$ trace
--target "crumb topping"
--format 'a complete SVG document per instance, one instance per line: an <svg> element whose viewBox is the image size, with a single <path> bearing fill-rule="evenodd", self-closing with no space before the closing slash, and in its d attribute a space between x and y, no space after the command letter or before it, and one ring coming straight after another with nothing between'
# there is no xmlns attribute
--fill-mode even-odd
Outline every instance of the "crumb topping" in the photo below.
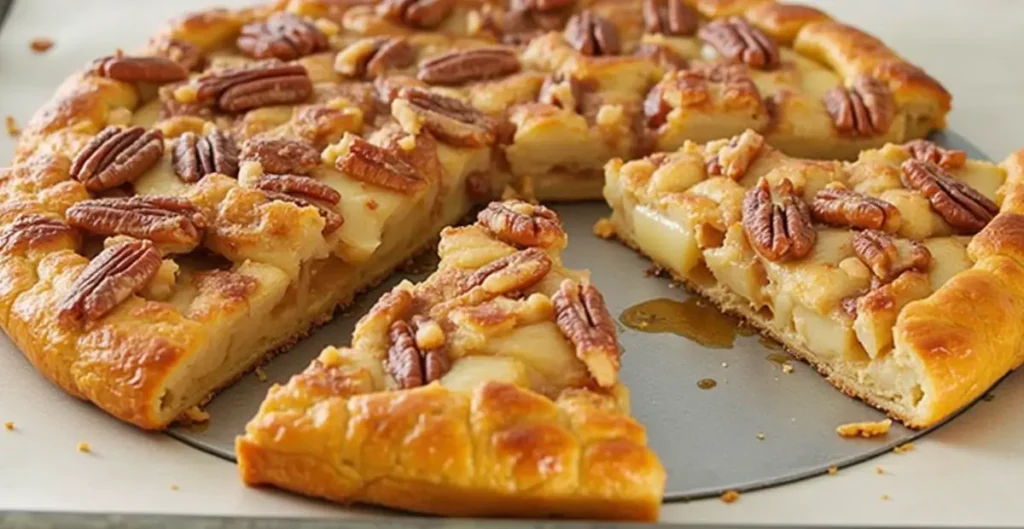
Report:
<svg viewBox="0 0 1024 529"><path fill-rule="evenodd" d="M889 418L884 420L871 422L857 422L840 425L836 429L837 434L845 438L861 437L868 438L886 435L891 427L892 422Z"/></svg>

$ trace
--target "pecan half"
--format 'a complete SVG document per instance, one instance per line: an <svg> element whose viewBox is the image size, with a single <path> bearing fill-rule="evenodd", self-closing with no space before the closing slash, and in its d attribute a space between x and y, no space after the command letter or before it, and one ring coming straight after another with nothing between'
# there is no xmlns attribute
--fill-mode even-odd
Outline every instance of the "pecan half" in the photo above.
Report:
<svg viewBox="0 0 1024 529"><path fill-rule="evenodd" d="M201 102L212 101L222 110L228 112L243 112L258 107L299 103L306 100L313 92L312 83L305 68L297 64L287 64L272 60L253 63L242 67L226 69L206 74L197 79L197 100Z"/></svg>
<svg viewBox="0 0 1024 529"><path fill-rule="evenodd" d="M571 47L583 54L589 56L616 55L620 53L621 47L617 28L612 22L590 10L583 10L572 17L567 24L564 31L564 37Z"/></svg>
<svg viewBox="0 0 1024 529"><path fill-rule="evenodd" d="M90 261L69 289L58 305L58 318L66 324L79 324L85 321L95 321L107 314L118 305L143 289L156 273L162 261L160 252L152 242L143 240L135 240L112 245L103 251Z"/></svg>
<svg viewBox="0 0 1024 529"><path fill-rule="evenodd" d="M378 11L384 18L416 28L434 28L442 23L455 6L457 0L382 0L377 7Z"/></svg>
<svg viewBox="0 0 1024 529"><path fill-rule="evenodd" d="M329 45L326 35L310 22L290 13L276 13L264 21L254 22L243 27L236 43L238 48L248 56L258 59L276 58L285 61L289 61L327 49Z"/></svg>
<svg viewBox="0 0 1024 529"><path fill-rule="evenodd" d="M749 108L751 112L759 112L763 100L756 84L751 77L749 67L739 63L718 62L710 65L696 64L685 70L670 73L651 89L644 103L644 112L649 127L658 128L667 122L667 117L675 105L685 108L694 108L699 109L713 102L717 94L721 94L722 100L727 106L738 108ZM669 104L667 99L671 99L673 103Z"/></svg>
<svg viewBox="0 0 1024 529"><path fill-rule="evenodd" d="M915 159L908 159L901 166L901 182L908 188L917 190L928 199L933 209L940 215L957 231L964 234L974 234L984 228L999 212L998 205L968 185L952 177L937 165Z"/></svg>
<svg viewBox="0 0 1024 529"><path fill-rule="evenodd" d="M634 47L633 56L647 59L659 65L669 71L682 70L688 67L688 61L671 47L651 42L643 42Z"/></svg>
<svg viewBox="0 0 1024 529"><path fill-rule="evenodd" d="M390 343L386 365L388 371L403 390L413 388L439 380L451 368L451 362L443 343L437 347L431 348L423 347L419 339L422 329L436 325L426 317L415 316L412 325L400 320L392 323L389 330Z"/></svg>
<svg viewBox="0 0 1024 529"><path fill-rule="evenodd" d="M650 33L660 33L672 36L690 36L697 32L699 20L699 15L694 9L686 4L684 0L644 0L642 5L644 22L646 31Z"/></svg>
<svg viewBox="0 0 1024 529"><path fill-rule="evenodd" d="M492 262L474 272L463 281L461 286L463 293L477 287L482 287L484 291L492 295L497 296L520 292L538 283L547 275L553 264L551 258L545 251L538 248L528 248Z"/></svg>
<svg viewBox="0 0 1024 529"><path fill-rule="evenodd" d="M140 82L161 84L171 82L181 81L188 78L188 70L180 64L170 59L158 56L144 57L133 57L117 55L96 59L91 65L90 70L96 75L130 83Z"/></svg>
<svg viewBox="0 0 1024 529"><path fill-rule="evenodd" d="M66 215L69 224L85 231L104 236L125 235L154 242L168 253L188 253L200 245L207 222L201 211L191 202L184 198L169 196L135 196L124 198L110 198L87 200L77 203L67 210Z"/></svg>
<svg viewBox="0 0 1024 529"><path fill-rule="evenodd" d="M742 62L753 68L768 70L774 69L780 66L780 52L776 43L768 36L741 17L734 16L725 19L712 21L699 29L698 36L717 51L722 56L730 60Z"/></svg>
<svg viewBox="0 0 1024 529"><path fill-rule="evenodd" d="M188 71L200 71L205 62L205 55L202 49L190 42L164 35L150 41L150 48L154 53L171 60L179 64Z"/></svg>
<svg viewBox="0 0 1024 529"><path fill-rule="evenodd" d="M351 136L352 140L347 155L337 158L336 163L337 169L358 180L410 195L418 192L426 187L427 182L415 168L394 152L370 143L362 138Z"/></svg>
<svg viewBox="0 0 1024 529"><path fill-rule="evenodd" d="M376 78L392 68L404 68L412 65L416 57L416 51L405 38L396 37L394 38L370 38L356 41L337 54L334 64L334 69L337 73L351 77L366 78Z"/></svg>
<svg viewBox="0 0 1024 529"><path fill-rule="evenodd" d="M773 203L771 189L767 179L761 178L758 183L745 194L742 207L742 226L750 244L762 257L772 261L785 261L803 258L810 253L816 240L816 233L812 225L809 207L794 191L792 182L784 178L778 187L779 204Z"/></svg>
<svg viewBox="0 0 1024 529"><path fill-rule="evenodd" d="M831 225L861 229L881 230L892 233L897 231L901 224L901 216L899 210L893 205L881 199L847 189L839 185L831 185L817 192L811 204L811 211L815 220Z"/></svg>
<svg viewBox="0 0 1024 529"><path fill-rule="evenodd" d="M282 138L270 138L262 136L257 136L246 141L242 148L241 157L242 161L252 161L259 162L266 173L283 174L307 174L321 164L320 152L310 144L304 141Z"/></svg>
<svg viewBox="0 0 1024 529"><path fill-rule="evenodd" d="M59 219L36 214L18 215L15 221L5 226L0 232L0 254L14 254L25 251L35 245L62 237L67 237L77 245L78 241L78 233Z"/></svg>
<svg viewBox="0 0 1024 529"><path fill-rule="evenodd" d="M238 174L238 150L234 140L231 136L216 129L204 137L192 132L186 132L179 137L172 151L172 165L176 174L185 182L196 182L208 174L217 173L236 178Z"/></svg>
<svg viewBox="0 0 1024 529"><path fill-rule="evenodd" d="M507 44L518 45L523 45L527 43L533 38L547 31L560 30L565 27L565 22L571 14L571 8L576 0L510 0L508 10L495 22L502 41Z"/></svg>
<svg viewBox="0 0 1024 529"><path fill-rule="evenodd" d="M539 102L555 106L578 113L583 97L583 90L582 83L570 74L566 74L558 72L548 76L542 85L538 98Z"/></svg>
<svg viewBox="0 0 1024 529"><path fill-rule="evenodd" d="M904 143L903 147L912 158L925 162L929 162L937 165L941 168L947 170L953 170L961 168L966 164L967 156L966 152L962 150L955 150L943 148L930 141L923 139L917 139Z"/></svg>
<svg viewBox="0 0 1024 529"><path fill-rule="evenodd" d="M493 144L497 138L497 123L492 119L473 107L461 101L423 89L415 88L403 88L396 103L405 100L408 104L408 109L415 117L396 112L395 115L408 133L418 128L407 121L416 121L439 139L453 145L463 147L481 147Z"/></svg>
<svg viewBox="0 0 1024 529"><path fill-rule="evenodd" d="M275 191L264 191L265 195L272 201L278 201L291 203L301 208L308 207L314 207L325 222L322 232L325 235L332 233L342 226L344 222L344 217L338 213L320 204L311 201L299 196Z"/></svg>
<svg viewBox="0 0 1024 529"><path fill-rule="evenodd" d="M341 200L341 194L333 188L311 177L285 174L265 174L256 179L253 183L253 187L261 190L281 193L324 202L336 206Z"/></svg>
<svg viewBox="0 0 1024 529"><path fill-rule="evenodd" d="M831 89L823 96L822 100L839 133L859 136L871 136L885 133L892 124L895 113L895 103L889 87L883 82L871 77L859 76L849 88L838 86Z"/></svg>
<svg viewBox="0 0 1024 529"><path fill-rule="evenodd" d="M120 186L135 179L155 165L162 157L164 150L163 136L161 131L157 129L147 130L141 127L121 128L114 126L108 126L88 142L76 156L70 170L71 177L83 183L88 191L97 192Z"/></svg>
<svg viewBox="0 0 1024 529"><path fill-rule="evenodd" d="M888 283L894 280L905 271L912 270L926 273L932 264L932 257L928 249L915 241L904 239L895 239L892 235L876 230L865 230L857 233L854 237L852 243L855 254L873 273L876 285Z"/></svg>
<svg viewBox="0 0 1024 529"><path fill-rule="evenodd" d="M600 387L608 387L615 384L620 363L620 349L616 338L614 322L599 291L590 284L581 285L567 279L562 282L557 293L551 298L556 314L556 324L574 346L578 358L586 364L592 376Z"/></svg>
<svg viewBox="0 0 1024 529"><path fill-rule="evenodd" d="M752 162L758 157L765 143L764 139L760 134L748 129L741 134L732 138L706 161L707 172L711 176L726 176L734 180L739 180L743 178Z"/></svg>
<svg viewBox="0 0 1024 529"><path fill-rule="evenodd" d="M476 81L481 81L503 77L518 72L521 67L518 55L510 48L495 46L456 51L440 55L425 61L419 65L418 79L427 83L437 85L456 85Z"/></svg>
<svg viewBox="0 0 1024 529"><path fill-rule="evenodd" d="M546 207L532 204L522 201L516 201L494 202L478 214L478 222L502 241L521 247L554 247L564 242L565 234L560 221L556 214Z"/></svg>

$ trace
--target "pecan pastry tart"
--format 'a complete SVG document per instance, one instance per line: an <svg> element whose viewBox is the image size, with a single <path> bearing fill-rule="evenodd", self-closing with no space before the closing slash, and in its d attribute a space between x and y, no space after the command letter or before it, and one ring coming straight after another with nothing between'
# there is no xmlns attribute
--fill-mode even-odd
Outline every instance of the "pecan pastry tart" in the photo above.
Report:
<svg viewBox="0 0 1024 529"><path fill-rule="evenodd" d="M381 298L357 324L349 347L329 347L303 372L274 388L235 445L241 474L245 483L274 485L341 502L367 502L419 512L456 516L516 515L632 519L656 518L666 473L646 443L644 429L628 413L628 394L618 377L620 357L615 325L599 291L588 281L586 272L564 269L559 257L567 242L559 220L548 208L515 201L491 203L471 226L444 229L439 247L439 270L418 285L405 281Z"/></svg>
<svg viewBox="0 0 1024 529"><path fill-rule="evenodd" d="M613 160L606 167L605 197L613 210L611 220L618 238L647 256L727 312L737 315L817 368L837 388L883 410L912 427L932 426L977 398L1009 371L1024 361L1016 344L1024 335L1016 321L1024 316L1024 293L1017 284L1024 275L1024 201L1024 149L999 164L967 159L966 154L921 140L862 151L855 162L824 162L788 157L751 129L733 138L700 144L688 142L675 152L661 153L631 161Z"/></svg>

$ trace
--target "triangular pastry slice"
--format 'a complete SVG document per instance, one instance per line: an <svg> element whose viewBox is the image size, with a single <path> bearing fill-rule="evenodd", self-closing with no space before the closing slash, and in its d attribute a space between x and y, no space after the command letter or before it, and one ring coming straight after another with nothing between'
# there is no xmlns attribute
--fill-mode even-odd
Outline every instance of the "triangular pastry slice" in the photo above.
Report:
<svg viewBox="0 0 1024 529"><path fill-rule="evenodd" d="M383 296L357 324L349 347L327 348L305 371L273 389L235 445L241 474L247 485L267 484L344 503L363 502L424 513L458 516L549 516L651 520L657 517L666 475L656 455L646 445L645 429L629 415L628 392L618 379L620 352L614 322L587 273L563 268L560 256L567 238L555 213L542 206L512 201L491 203L471 226L444 229L439 247L440 268L420 284L405 281Z"/></svg>
<svg viewBox="0 0 1024 529"><path fill-rule="evenodd" d="M613 161L607 165L605 195L614 212L611 219L616 235L728 312L737 314L812 364L843 392L859 397L913 427L931 426L969 403L1024 360L1024 328L1019 323L1024 315L1024 186L1024 149L998 164L968 159L963 151L945 149L923 139L862 152L855 162L825 162L791 158L769 146L759 134L748 131L733 138L701 144L688 142L676 152L659 153L631 162Z"/></svg>

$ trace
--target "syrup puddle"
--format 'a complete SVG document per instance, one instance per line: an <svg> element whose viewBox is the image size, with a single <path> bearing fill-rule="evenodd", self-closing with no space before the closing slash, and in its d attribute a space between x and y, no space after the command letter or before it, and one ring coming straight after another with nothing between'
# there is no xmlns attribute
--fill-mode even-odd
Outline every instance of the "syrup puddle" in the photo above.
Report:
<svg viewBox="0 0 1024 529"><path fill-rule="evenodd" d="M665 298L652 299L627 308L620 316L620 321L629 328L643 332L654 333L672 333L690 339L710 348L731 348L737 335L749 335L747 329L736 319L721 313L716 307L698 297L694 296L682 301Z"/></svg>

